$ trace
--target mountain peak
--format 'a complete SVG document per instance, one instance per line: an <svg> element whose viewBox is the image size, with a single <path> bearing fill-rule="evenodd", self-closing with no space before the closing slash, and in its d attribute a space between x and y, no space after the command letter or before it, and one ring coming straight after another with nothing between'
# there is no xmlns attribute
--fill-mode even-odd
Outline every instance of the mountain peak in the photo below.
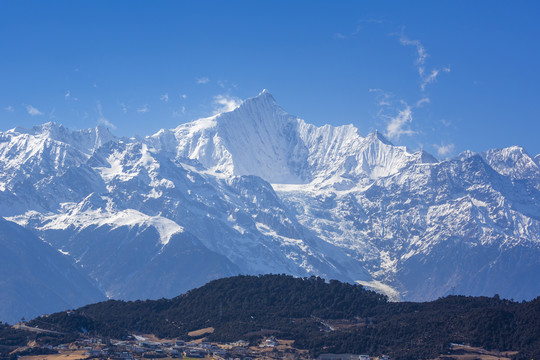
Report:
<svg viewBox="0 0 540 360"><path fill-rule="evenodd" d="M374 132L369 135L368 136L367 138L371 140L375 140L376 139L387 145L394 146L382 133L377 130L374 131Z"/></svg>
<svg viewBox="0 0 540 360"><path fill-rule="evenodd" d="M40 125L34 126L31 128L29 132L34 135L44 135L51 136L61 131L64 132L67 130L63 125L51 121Z"/></svg>
<svg viewBox="0 0 540 360"><path fill-rule="evenodd" d="M274 97L273 96L268 89L264 89L255 97L260 98L267 98L272 100L275 101Z"/></svg>
<svg viewBox="0 0 540 360"><path fill-rule="evenodd" d="M263 89L257 96L249 98L242 102L242 105L239 106L242 107L245 105L257 104L259 106L268 106L272 107L279 106L273 96L267 89Z"/></svg>
<svg viewBox="0 0 540 360"><path fill-rule="evenodd" d="M58 123L52 122L48 122L43 124L34 126L30 129L26 129L21 127L17 127L9 131L10 132L16 135L21 134L27 134L36 138L52 140L69 145L74 148L88 155L92 153L96 149L106 143L115 139L115 137L109 130L109 129L101 125L97 125L95 128L91 128L79 130L71 130Z"/></svg>
<svg viewBox="0 0 540 360"><path fill-rule="evenodd" d="M230 112L222 113L218 121L223 125L224 124L234 122L234 131L238 130L236 127L241 123L250 127L263 125L265 126L274 122L274 125L288 123L294 116L289 115L276 101L272 95L268 90L264 89L257 96L249 98L243 101L240 106Z"/></svg>

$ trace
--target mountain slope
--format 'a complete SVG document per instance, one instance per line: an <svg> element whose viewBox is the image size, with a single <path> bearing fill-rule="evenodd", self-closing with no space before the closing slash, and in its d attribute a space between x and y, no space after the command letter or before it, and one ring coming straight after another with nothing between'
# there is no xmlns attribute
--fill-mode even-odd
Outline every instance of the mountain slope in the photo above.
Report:
<svg viewBox="0 0 540 360"><path fill-rule="evenodd" d="M209 341L230 342L242 339L250 341L253 346L271 334L280 339L294 340L294 347L309 349L313 358L322 352L368 354L374 356L386 354L398 359L433 359L452 350L452 343L464 343L497 351L517 351L515 359L530 359L540 354L540 327L537 320L540 315L540 299L525 303L519 303L494 297L476 297L452 296L425 303L388 303L384 297L359 286L332 281L328 283L318 277L294 278L282 275L240 276L217 280L173 299L142 302L109 301L87 306L70 313L58 313L44 319L37 319L29 324L67 332L80 332L82 326L93 335L120 338L129 334L154 334L159 337L189 339L189 331L212 326L215 330L210 334L203 335Z"/></svg>
<svg viewBox="0 0 540 360"><path fill-rule="evenodd" d="M78 307L88 303L104 300L104 295L80 268L71 263L71 259L46 244L29 232L16 224L0 218L0 273L2 274L0 282L0 317L3 321L16 322L23 317L30 318L42 314L51 313L65 309Z"/></svg>

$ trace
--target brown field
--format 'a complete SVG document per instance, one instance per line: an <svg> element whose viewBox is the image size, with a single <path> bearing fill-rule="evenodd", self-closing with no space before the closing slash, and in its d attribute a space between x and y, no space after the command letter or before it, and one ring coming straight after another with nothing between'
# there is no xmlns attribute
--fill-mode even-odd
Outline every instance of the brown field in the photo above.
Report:
<svg viewBox="0 0 540 360"><path fill-rule="evenodd" d="M453 353L446 355L441 355L438 360L479 360L511 360L512 356L519 353L515 351L511 352L510 351L506 352L488 351L482 348L479 348L466 345L461 345L455 344L451 352Z"/></svg>
<svg viewBox="0 0 540 360"><path fill-rule="evenodd" d="M308 350L301 350L293 348L294 340L279 340L279 339L275 341L279 344L273 348L268 347L262 348L258 346L253 346L248 348L252 351L257 354L257 359L266 360L274 359L287 360L310 359L309 352Z"/></svg>
<svg viewBox="0 0 540 360"><path fill-rule="evenodd" d="M189 332L188 335L188 336L192 337L196 337L204 335L204 334L213 333L215 329L212 327L207 327L209 328L205 328L194 331Z"/></svg>
<svg viewBox="0 0 540 360"><path fill-rule="evenodd" d="M77 351L66 351L59 354L42 355L28 356L24 356L18 359L20 360L72 360L85 359L88 357L83 353L86 351L81 350Z"/></svg>

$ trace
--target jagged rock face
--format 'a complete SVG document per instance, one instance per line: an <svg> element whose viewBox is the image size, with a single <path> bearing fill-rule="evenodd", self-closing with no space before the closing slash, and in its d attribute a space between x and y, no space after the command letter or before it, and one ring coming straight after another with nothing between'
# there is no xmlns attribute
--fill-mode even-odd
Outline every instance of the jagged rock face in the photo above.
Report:
<svg viewBox="0 0 540 360"><path fill-rule="evenodd" d="M404 299L426 300L452 293L530 298L540 294L539 270L540 172L537 160L518 147L490 151L480 154L464 153L454 159L439 162L427 152L410 153L405 147L395 146L377 132L363 137L353 125L317 127L286 113L266 90L232 111L164 130L143 139L118 139L103 128L75 131L50 123L28 130L17 128L0 134L0 215L23 226L65 253L110 297L128 299L170 297L216 278L241 273L286 273L302 276L314 274L346 281L358 281Z"/></svg>

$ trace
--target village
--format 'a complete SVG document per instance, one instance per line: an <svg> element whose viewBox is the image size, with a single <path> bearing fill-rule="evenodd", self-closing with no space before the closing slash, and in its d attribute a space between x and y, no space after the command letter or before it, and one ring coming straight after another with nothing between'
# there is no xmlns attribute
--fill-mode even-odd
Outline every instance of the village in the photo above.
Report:
<svg viewBox="0 0 540 360"><path fill-rule="evenodd" d="M188 341L177 339L170 340L166 339L158 339L152 335L139 336L135 335L125 340L117 340L94 337L84 337L74 342L55 346L49 345L44 346L40 349L46 355L20 356L19 360L69 360L92 359L127 360L158 359L204 359L227 360L278 359L313 359L307 350L297 349L293 347L294 340L282 340L272 337L264 338L254 345L244 339L228 343L209 342L204 338L192 341ZM372 357L368 355L346 354L322 354L315 358L321 360L390 360L388 356L378 357Z"/></svg>

